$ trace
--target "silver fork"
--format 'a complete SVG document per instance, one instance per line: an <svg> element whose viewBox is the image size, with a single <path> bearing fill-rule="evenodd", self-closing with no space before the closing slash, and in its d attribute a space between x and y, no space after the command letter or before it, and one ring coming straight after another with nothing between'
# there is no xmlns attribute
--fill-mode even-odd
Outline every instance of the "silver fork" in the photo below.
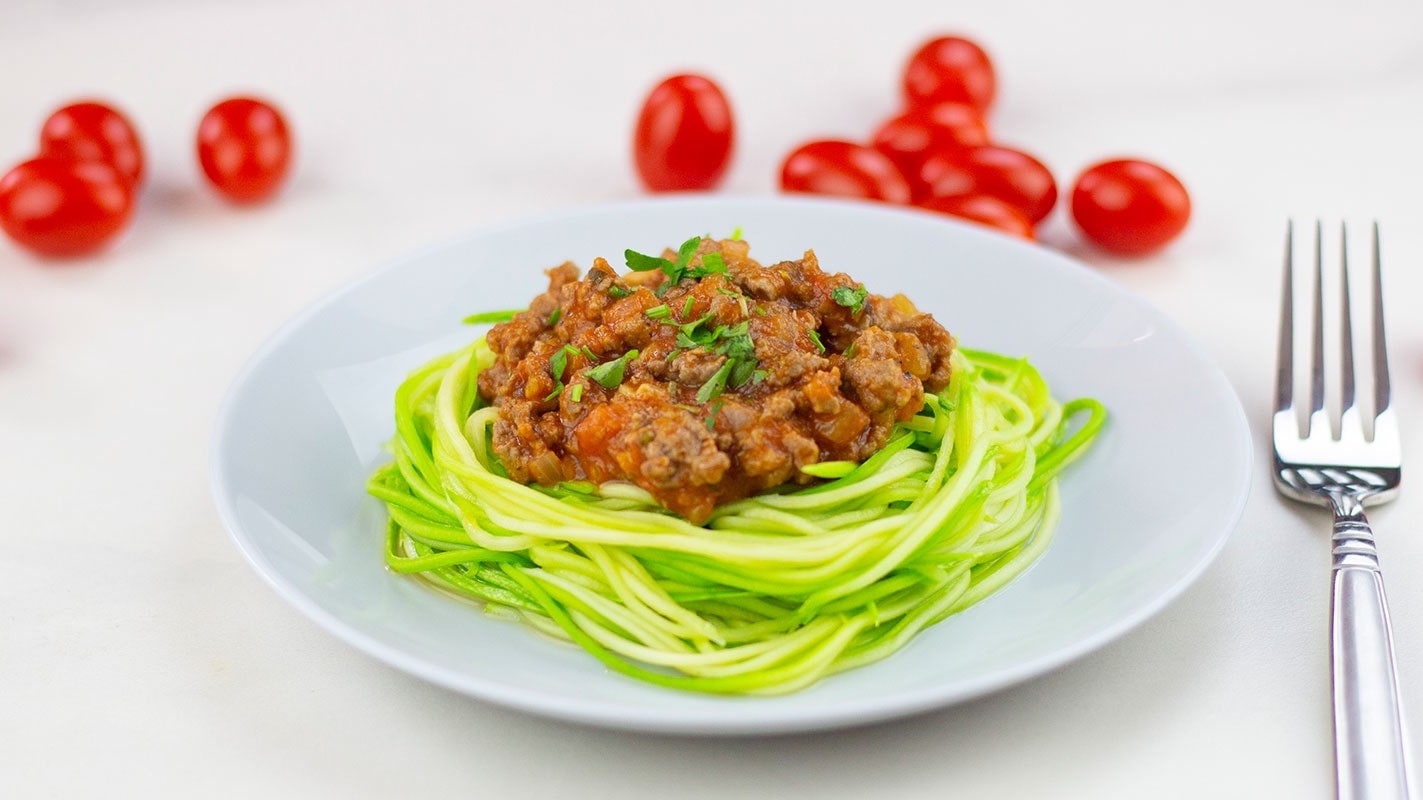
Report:
<svg viewBox="0 0 1423 800"><path fill-rule="evenodd" d="M1276 486L1281 493L1295 500L1330 507L1333 513L1331 622L1331 653L1337 794L1343 800L1407 799L1409 778L1389 617L1375 542L1363 510L1365 505L1387 501L1397 494L1401 477L1401 450L1395 411L1391 406L1383 316L1378 224L1373 225L1372 366L1374 400L1371 436L1356 399L1348 278L1347 231L1341 226L1340 345L1338 384L1342 411L1337 432L1332 430L1325 400L1322 225L1316 223L1314 234L1313 297L1309 392L1306 423L1302 431L1293 392L1294 333L1293 308L1294 235L1292 222L1287 236L1273 429Z"/></svg>

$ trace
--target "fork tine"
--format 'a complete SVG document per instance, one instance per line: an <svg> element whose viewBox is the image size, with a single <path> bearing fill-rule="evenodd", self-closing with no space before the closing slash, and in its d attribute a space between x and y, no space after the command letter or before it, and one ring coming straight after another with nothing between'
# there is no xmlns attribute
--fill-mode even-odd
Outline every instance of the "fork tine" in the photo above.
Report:
<svg viewBox="0 0 1423 800"><path fill-rule="evenodd" d="M1322 222L1317 220L1315 229L1314 268L1314 299L1312 315L1312 345L1311 360L1309 425L1312 427L1314 416L1324 409L1324 366L1322 264ZM1307 429L1307 435L1313 435L1320 432Z"/></svg>
<svg viewBox="0 0 1423 800"><path fill-rule="evenodd" d="M1374 413L1375 419L1390 406L1390 382L1387 359L1381 275L1380 238L1378 221L1374 221L1373 226L1372 264L1373 268L1373 342L1373 371L1375 394Z"/></svg>
<svg viewBox="0 0 1423 800"><path fill-rule="evenodd" d="M1349 282L1347 225L1341 221L1340 230L1340 294L1341 298L1340 319L1341 331L1340 335L1341 349L1340 359L1341 401L1341 433L1345 421L1349 419L1351 411L1354 407L1356 398Z"/></svg>
<svg viewBox="0 0 1423 800"><path fill-rule="evenodd" d="M1293 219L1287 221L1286 245L1285 250L1279 336L1277 357L1276 412L1287 411L1293 408Z"/></svg>

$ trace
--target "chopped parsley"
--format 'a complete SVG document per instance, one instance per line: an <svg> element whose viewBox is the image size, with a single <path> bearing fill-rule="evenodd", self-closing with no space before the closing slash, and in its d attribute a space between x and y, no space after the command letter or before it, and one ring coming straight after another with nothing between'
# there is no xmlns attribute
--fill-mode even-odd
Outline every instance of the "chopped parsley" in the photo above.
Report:
<svg viewBox="0 0 1423 800"><path fill-rule="evenodd" d="M570 391L570 397L573 402L580 402L582 397L583 385L581 384L574 384Z"/></svg>
<svg viewBox="0 0 1423 800"><path fill-rule="evenodd" d="M565 387L561 381L555 384L555 387L549 394L544 397L544 401L548 401L558 397Z"/></svg>
<svg viewBox="0 0 1423 800"><path fill-rule="evenodd" d="M741 240L743 232L741 227L737 226L732 232L730 236L731 240L737 241Z"/></svg>
<svg viewBox="0 0 1423 800"><path fill-rule="evenodd" d="M857 342L854 342L844 351L843 356L846 360L852 358L856 350Z"/></svg>
<svg viewBox="0 0 1423 800"><path fill-rule="evenodd" d="M676 263L664 258L646 255L630 249L625 250L625 262L629 269L640 272L660 270L668 277L669 283L675 285L684 275L690 262L702 240L699 235L686 240L679 248Z"/></svg>
<svg viewBox="0 0 1423 800"><path fill-rule="evenodd" d="M553 378L560 382L566 369L568 355L576 356L581 354L580 350L570 345L565 345L550 357L550 365Z"/></svg>
<svg viewBox="0 0 1423 800"><path fill-rule="evenodd" d="M507 322L513 319L522 310L501 310L477 313L464 318L463 323L468 325L481 324L500 323Z"/></svg>
<svg viewBox="0 0 1423 800"><path fill-rule="evenodd" d="M724 401L717 401L711 408L708 416L706 420L707 429L710 431L714 430L716 417L719 412L724 405Z"/></svg>
<svg viewBox="0 0 1423 800"><path fill-rule="evenodd" d="M669 274L673 266L672 262L660 257L646 255L627 248L625 252L625 262L628 268L637 272L660 270Z"/></svg>
<svg viewBox="0 0 1423 800"><path fill-rule="evenodd" d="M707 253L702 256L700 266L692 268L688 275L699 278L714 274L726 273L727 269L724 259L720 253Z"/></svg>
<svg viewBox="0 0 1423 800"><path fill-rule="evenodd" d="M605 388L613 389L623 382L627 363L639 356L639 350L631 350L614 360L588 369L585 374L591 379L596 381Z"/></svg>
<svg viewBox="0 0 1423 800"><path fill-rule="evenodd" d="M644 313L648 318L656 320L665 319L671 315L671 309L665 303L647 309Z"/></svg>
<svg viewBox="0 0 1423 800"><path fill-rule="evenodd" d="M702 386L697 393L696 398L699 403L706 403L721 394L727 382L735 363L735 359L727 358L718 369Z"/></svg>
<svg viewBox="0 0 1423 800"><path fill-rule="evenodd" d="M851 308L852 314L857 315L861 312L868 293L864 286L858 287L841 286L834 289L832 295L834 302L844 307Z"/></svg>
<svg viewBox="0 0 1423 800"><path fill-rule="evenodd" d="M615 299L620 299L625 298L633 294L632 290L616 285L611 285L608 291L609 296Z"/></svg>
<svg viewBox="0 0 1423 800"><path fill-rule="evenodd" d="M684 319L690 315L695 303L695 297L692 295L688 295L682 311L682 316Z"/></svg>
<svg viewBox="0 0 1423 800"><path fill-rule="evenodd" d="M698 391L697 402L705 403L721 394L726 387L738 388L752 379L757 369L758 363L755 357L755 347L749 332L749 324L744 321L731 326L720 325L710 330L701 327L705 317L689 330L686 325L678 340L678 347L704 347L713 354L726 356L726 360Z"/></svg>
<svg viewBox="0 0 1423 800"><path fill-rule="evenodd" d="M807 331L819 353L824 353L826 349L819 334L816 330L807 327Z"/></svg>

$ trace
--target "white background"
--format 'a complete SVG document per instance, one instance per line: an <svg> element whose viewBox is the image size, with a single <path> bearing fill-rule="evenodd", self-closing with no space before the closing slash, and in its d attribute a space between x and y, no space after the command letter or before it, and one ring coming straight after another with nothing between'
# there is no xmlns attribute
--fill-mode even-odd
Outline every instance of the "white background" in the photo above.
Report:
<svg viewBox="0 0 1423 800"><path fill-rule="evenodd" d="M1264 469L1280 250L1285 218L1383 220L1395 382L1410 460L1423 457L1423 193L1423 7L1415 3L1115 2L1003 3L479 3L130 2L3 0L0 4L0 162L25 158L47 111L78 95L106 96L131 113L147 143L152 176L129 234L104 255L57 266L0 245L0 796L695 797L1327 797L1331 791L1325 518L1276 497ZM1064 182L1093 159L1140 153L1175 169L1194 194L1195 217L1183 240L1155 259L1116 263L1077 244L1060 208L1041 234L1148 297L1197 336L1226 370L1252 417L1260 463L1246 516L1219 560L1182 599L1128 637L1050 676L953 709L866 729L758 740L697 740L612 733L549 722L473 702L380 665L315 628L257 579L222 532L207 492L207 440L221 393L247 355L283 320L324 292L412 250L503 219L637 195L628 157L631 122L645 90L668 71L695 68L719 78L738 112L738 149L727 191L772 193L780 159L797 141L820 136L864 137L897 106L897 71L916 42L937 31L965 31L986 43L1000 68L994 133L1041 156ZM264 93L286 109L299 141L299 168L283 196L261 208L231 209L200 185L190 141L206 105L236 90ZM1389 583L1410 724L1423 729L1423 487L1406 487L1402 500L1374 514Z"/></svg>

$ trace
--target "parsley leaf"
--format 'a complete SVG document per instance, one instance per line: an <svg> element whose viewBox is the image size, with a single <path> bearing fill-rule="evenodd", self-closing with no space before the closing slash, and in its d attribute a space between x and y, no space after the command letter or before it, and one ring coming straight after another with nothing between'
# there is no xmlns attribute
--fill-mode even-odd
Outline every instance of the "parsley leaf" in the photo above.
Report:
<svg viewBox="0 0 1423 800"><path fill-rule="evenodd" d="M639 350L631 350L616 359L588 369L585 374L591 379L596 381L605 388L611 389L616 387L623 381L627 364L639 355Z"/></svg>
<svg viewBox="0 0 1423 800"><path fill-rule="evenodd" d="M628 268L639 272L660 270L668 277L668 282L659 288L659 297L666 291L666 287L677 284L685 275L689 264L702 240L699 235L686 240L679 248L676 263L663 258L650 256L629 249L625 251L625 260Z"/></svg>
<svg viewBox="0 0 1423 800"><path fill-rule="evenodd" d="M702 386L696 394L696 400L700 403L705 403L721 394L726 384L734 365L734 359L727 359L718 369Z"/></svg>
<svg viewBox="0 0 1423 800"><path fill-rule="evenodd" d="M567 359L570 355L576 356L581 354L580 350L570 345L563 345L554 355L550 357L550 363L552 375L556 381L561 381L563 375L566 369Z"/></svg>
<svg viewBox="0 0 1423 800"><path fill-rule="evenodd" d="M807 327L807 331L819 353L824 353L826 349L821 339L819 333L815 330Z"/></svg>
<svg viewBox="0 0 1423 800"><path fill-rule="evenodd" d="M710 412L706 420L706 425L709 431L714 430L716 416L724 405L724 401L719 401L712 405Z"/></svg>
<svg viewBox="0 0 1423 800"><path fill-rule="evenodd" d="M700 236L695 236L685 241L678 249L678 257L674 266L678 274L674 275L669 271L668 275L675 282L679 279L688 266L702 240Z"/></svg>
<svg viewBox="0 0 1423 800"><path fill-rule="evenodd" d="M724 259L720 253L707 253L702 256L700 266L692 268L688 274L693 277L700 278L715 274L725 273L728 270Z"/></svg>
<svg viewBox="0 0 1423 800"><path fill-rule="evenodd" d="M664 258L646 255L627 248L625 252L625 262L628 268L637 272L643 272L657 270L669 273L675 267L671 262Z"/></svg>
<svg viewBox="0 0 1423 800"><path fill-rule="evenodd" d="M850 308L853 315L858 315L862 310L864 302L867 296L867 291L863 286L857 287L842 286L834 288L832 295L834 302L841 306Z"/></svg>
<svg viewBox="0 0 1423 800"><path fill-rule="evenodd" d="M731 359L734 364L729 374L727 383L732 389L740 387L750 380L756 369L757 363L754 359Z"/></svg>

